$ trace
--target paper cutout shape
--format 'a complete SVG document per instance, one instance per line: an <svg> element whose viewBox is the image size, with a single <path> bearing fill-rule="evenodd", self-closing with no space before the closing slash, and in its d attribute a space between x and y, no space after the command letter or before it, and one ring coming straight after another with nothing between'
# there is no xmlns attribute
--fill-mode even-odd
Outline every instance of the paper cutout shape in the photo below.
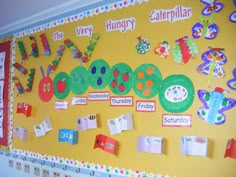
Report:
<svg viewBox="0 0 236 177"><path fill-rule="evenodd" d="M65 46L64 45L60 45L58 50L57 50L55 59L53 60L50 66L51 70L52 71L56 70L57 67L59 63L64 52Z"/></svg>
<svg viewBox="0 0 236 177"><path fill-rule="evenodd" d="M229 157L235 159L236 159L236 140L234 139L229 139L227 143L226 149L225 152L224 158Z"/></svg>
<svg viewBox="0 0 236 177"><path fill-rule="evenodd" d="M45 34L46 33L41 33L43 34L40 34L41 41L43 46L44 51L44 55L46 56L50 56L51 52L49 46L47 38Z"/></svg>
<svg viewBox="0 0 236 177"><path fill-rule="evenodd" d="M208 138L204 137L192 136L184 136L182 137L181 138L181 153L182 155L186 155L201 156L206 157L208 153Z"/></svg>
<svg viewBox="0 0 236 177"><path fill-rule="evenodd" d="M64 43L71 52L72 52L73 56L74 59L78 59L79 60L81 65L82 65L82 60L81 55L82 57L82 52L78 49L77 48L72 42L70 39L66 39L65 41L64 39Z"/></svg>
<svg viewBox="0 0 236 177"><path fill-rule="evenodd" d="M18 72L19 70L22 75L26 75L27 73L27 69L17 62L16 62L12 65L18 70Z"/></svg>
<svg viewBox="0 0 236 177"><path fill-rule="evenodd" d="M4 108L4 98L5 100L4 95L4 80L0 80L0 108Z"/></svg>
<svg viewBox="0 0 236 177"><path fill-rule="evenodd" d="M0 79L4 79L5 77L5 64L6 52L0 52Z"/></svg>
<svg viewBox="0 0 236 177"><path fill-rule="evenodd" d="M40 70L42 77L42 78L39 83L38 88L38 93L39 97L42 101L46 102L50 101L53 96L54 92L54 85L52 80L49 76L51 70L50 65L48 65L47 70L47 72L45 76L44 70L42 66L41 65Z"/></svg>
<svg viewBox="0 0 236 177"><path fill-rule="evenodd" d="M132 87L132 81L133 73L131 67L124 63L117 63L119 64L115 64L111 69L110 83L109 85L110 89L114 94L119 95L125 95L130 92L130 91Z"/></svg>
<svg viewBox="0 0 236 177"><path fill-rule="evenodd" d="M116 140L108 137L102 134L98 134L100 135L96 135L94 146L94 150L95 148L99 148L109 153L115 154L116 150L116 148L118 144Z"/></svg>
<svg viewBox="0 0 236 177"><path fill-rule="evenodd" d="M0 138L3 138L4 137L4 133L2 132L4 132L3 127L3 110L0 110Z"/></svg>
<svg viewBox="0 0 236 177"><path fill-rule="evenodd" d="M167 58L169 55L170 46L168 42L166 41L162 41L164 42L160 42L157 46L157 47L154 48L154 53L163 58Z"/></svg>
<svg viewBox="0 0 236 177"><path fill-rule="evenodd" d="M229 17L229 20L232 22L236 23L236 11L235 11L231 13ZM236 0L233 0L233 3L236 8Z"/></svg>
<svg viewBox="0 0 236 177"><path fill-rule="evenodd" d="M206 39L213 39L217 36L219 29L218 25L214 23L213 24L209 24L214 20L214 17L212 17L207 20L203 17L201 15L200 20L203 23L199 23L199 22L195 24L192 28L192 34L193 38L197 38L204 37Z"/></svg>
<svg viewBox="0 0 236 177"><path fill-rule="evenodd" d="M26 86L27 86L25 90L26 92L30 92L32 89L35 72L35 70L36 69L32 68L30 70L30 74L29 72L27 82Z"/></svg>
<svg viewBox="0 0 236 177"><path fill-rule="evenodd" d="M118 134L125 130L133 130L133 123L132 114L130 113L126 114L120 116L116 118L107 120L107 122L111 135Z"/></svg>
<svg viewBox="0 0 236 177"><path fill-rule="evenodd" d="M78 132L77 130L65 129L59 129L58 134L58 142L66 142L72 144L77 144L78 142Z"/></svg>
<svg viewBox="0 0 236 177"><path fill-rule="evenodd" d="M205 121L209 124L221 125L222 124L226 121L226 117L224 113L226 111L232 108L236 105L236 100L235 100L232 98L226 98L224 94L225 93L227 93L224 89L219 87L215 87L214 91L209 92L205 90L198 90L198 96L203 105L202 108L201 106L197 112L197 113L200 118Z"/></svg>
<svg viewBox="0 0 236 177"><path fill-rule="evenodd" d="M20 81L17 77L13 76L15 77L12 78L16 87L18 91L18 92L17 96L18 94L22 94L26 91L25 90L22 85Z"/></svg>
<svg viewBox="0 0 236 177"><path fill-rule="evenodd" d="M235 77L227 81L227 83L228 87L232 89L232 90L236 90L236 68L234 68L232 72L233 73L233 77Z"/></svg>
<svg viewBox="0 0 236 177"><path fill-rule="evenodd" d="M97 128L97 121L96 114L92 114L82 117L76 119L77 123L77 126L78 130L83 131L81 130L93 129Z"/></svg>
<svg viewBox="0 0 236 177"><path fill-rule="evenodd" d="M38 125L34 125L33 127L36 137L44 136L45 134L53 129L52 124L52 123L49 117L47 117L42 123Z"/></svg>
<svg viewBox="0 0 236 177"><path fill-rule="evenodd" d="M14 137L18 137L22 139L24 141L26 141L28 137L28 130L22 127L17 126L17 127L14 128L13 133Z"/></svg>
<svg viewBox="0 0 236 177"><path fill-rule="evenodd" d="M159 100L162 107L167 111L171 113L180 113L186 111L192 105L194 98L194 87L192 82L187 76L183 75L170 75L163 80L160 91L159 96Z"/></svg>
<svg viewBox="0 0 236 177"><path fill-rule="evenodd" d="M212 77L223 78L224 76L224 71L222 67L222 65L224 65L226 63L227 59L223 52L224 49L222 48L214 48L208 47L211 49L203 53L201 57L204 62L197 67L197 71L201 74L209 75L208 76L208 83L210 86L210 82L212 78Z"/></svg>
<svg viewBox="0 0 236 177"><path fill-rule="evenodd" d="M21 103L17 103L17 109L16 113L21 113L25 115L26 117L30 117L31 115L32 110L32 106L26 103L20 102Z"/></svg>
<svg viewBox="0 0 236 177"><path fill-rule="evenodd" d="M214 14L212 13L217 13L221 11L223 9L224 5L223 3L219 2L218 2L215 0L199 0L203 3L207 5L202 9L201 14L205 16L208 16Z"/></svg>
<svg viewBox="0 0 236 177"><path fill-rule="evenodd" d="M174 61L178 63L186 64L194 56L198 54L198 50L196 45L194 41L190 39L189 40L187 36L180 38L175 41L178 44L175 44L172 51L174 55Z"/></svg>
<svg viewBox="0 0 236 177"><path fill-rule="evenodd" d="M18 46L19 49L21 54L21 60L22 58L21 63L22 63L27 59L27 55L24 45L22 41L19 41L17 42Z"/></svg>
<svg viewBox="0 0 236 177"><path fill-rule="evenodd" d="M111 74L111 70L109 65L106 61L102 59L98 59L98 60L93 61L90 66L88 70L89 78L88 76L89 82L92 88L97 89L104 89L102 88L106 87L110 80Z"/></svg>
<svg viewBox="0 0 236 177"><path fill-rule="evenodd" d="M89 81L88 74L87 70L82 66L78 66L76 67L71 71L69 79L70 83L70 90L76 95L80 95L84 93L87 89L89 85Z"/></svg>
<svg viewBox="0 0 236 177"><path fill-rule="evenodd" d="M162 154L163 152L163 139L162 137L152 136L139 136L138 139L138 146L137 151L140 152L145 152L149 153Z"/></svg>
<svg viewBox="0 0 236 177"><path fill-rule="evenodd" d="M70 86L69 77L66 72L62 72L58 73L55 77L53 82L54 84L54 94L56 98L61 100L67 97L70 91Z"/></svg>
<svg viewBox="0 0 236 177"><path fill-rule="evenodd" d="M143 64L141 65L135 69L133 76L133 80L132 85L133 89L138 96L142 98L147 99L154 97L155 95L159 93L160 88L162 79L162 76L160 71L155 65L151 64Z"/></svg>
<svg viewBox="0 0 236 177"><path fill-rule="evenodd" d="M145 54L150 50L151 46L148 40L146 39L142 39L142 38L141 36L137 37L138 41L138 42L136 46L136 49L137 53L141 54Z"/></svg>
<svg viewBox="0 0 236 177"><path fill-rule="evenodd" d="M32 41L31 46L32 50L30 54L28 55L31 56L32 56L36 58L39 57L38 47L35 39L33 36L31 36L28 38Z"/></svg>

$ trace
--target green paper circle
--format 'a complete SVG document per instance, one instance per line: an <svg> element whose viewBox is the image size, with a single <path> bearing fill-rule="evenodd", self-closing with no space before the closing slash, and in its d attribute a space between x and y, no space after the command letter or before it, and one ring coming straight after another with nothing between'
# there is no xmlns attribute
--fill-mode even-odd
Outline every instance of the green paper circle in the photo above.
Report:
<svg viewBox="0 0 236 177"><path fill-rule="evenodd" d="M171 75L164 79L161 88L159 95L159 99L160 103L165 110L172 113L180 113L185 111L192 105L194 98L194 87L192 82L189 78L184 75Z"/></svg>
<svg viewBox="0 0 236 177"><path fill-rule="evenodd" d="M162 76L160 71L155 65L151 64L143 64L141 65L135 69L134 73L134 77L132 85L135 92L138 96L142 98L147 99L151 98L157 94L158 94L162 80Z"/></svg>
<svg viewBox="0 0 236 177"><path fill-rule="evenodd" d="M126 94L131 90L132 86L132 82L133 72L132 70L127 64L123 63L119 63L115 65L111 68L111 76L109 84L109 86L112 92L117 95L124 95Z"/></svg>
<svg viewBox="0 0 236 177"><path fill-rule="evenodd" d="M110 77L110 67L107 63L107 62L101 59L100 59L93 61L90 66L88 72L89 82L92 88L97 89L102 89L108 84Z"/></svg>
<svg viewBox="0 0 236 177"><path fill-rule="evenodd" d="M82 66L78 66L76 67L71 71L70 76L70 87L72 92L76 95L80 95L84 93L88 88L89 84L88 77L88 73L86 69Z"/></svg>
<svg viewBox="0 0 236 177"><path fill-rule="evenodd" d="M54 94L57 99L63 99L67 97L70 91L69 76L68 77L67 73L63 72L58 73L55 77L53 82L54 84ZM65 88L66 89L62 89L65 91L61 91L59 90L60 88L58 87L60 83L63 84L64 84ZM62 82L58 83L60 82L58 81L64 81Z"/></svg>

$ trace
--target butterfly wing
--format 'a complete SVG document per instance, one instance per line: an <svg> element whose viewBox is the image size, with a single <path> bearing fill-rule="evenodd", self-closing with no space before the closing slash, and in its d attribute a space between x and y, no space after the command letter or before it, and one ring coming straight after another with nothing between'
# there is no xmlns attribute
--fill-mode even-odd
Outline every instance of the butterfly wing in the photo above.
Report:
<svg viewBox="0 0 236 177"><path fill-rule="evenodd" d="M230 14L229 19L230 21L236 23L236 11L234 11L234 12Z"/></svg>
<svg viewBox="0 0 236 177"><path fill-rule="evenodd" d="M211 96L209 92L205 90L198 90L198 96L203 105L204 106L200 107L198 111L197 112L197 113L200 118L200 119L205 120L207 120L209 111L209 105Z"/></svg>
<svg viewBox="0 0 236 177"><path fill-rule="evenodd" d="M175 62L180 63L182 62L182 55L179 44L175 44L172 51L173 51L174 56L174 60Z"/></svg>
<svg viewBox="0 0 236 177"><path fill-rule="evenodd" d="M207 31L205 38L208 39L213 39L217 36L219 29L217 25L216 24L212 24L208 26Z"/></svg>
<svg viewBox="0 0 236 177"><path fill-rule="evenodd" d="M214 2L213 9L214 7L214 12L217 13L221 11L223 9L224 5L224 4L220 2L216 2L215 4Z"/></svg>
<svg viewBox="0 0 236 177"><path fill-rule="evenodd" d="M228 88L229 86L232 90L236 90L236 68L233 69L233 74L234 78L227 81L227 82Z"/></svg>
<svg viewBox="0 0 236 177"><path fill-rule="evenodd" d="M193 38L200 38L202 34L203 26L202 24L198 22L198 23L195 24L192 28L192 34Z"/></svg>
<svg viewBox="0 0 236 177"><path fill-rule="evenodd" d="M217 0L213 0L213 2L212 2L209 0L201 0L202 3L206 4L206 7L204 8L203 9L201 12L202 15L207 16L211 15L213 13L217 13L221 11L223 9L224 5L223 3L217 2L215 1Z"/></svg>

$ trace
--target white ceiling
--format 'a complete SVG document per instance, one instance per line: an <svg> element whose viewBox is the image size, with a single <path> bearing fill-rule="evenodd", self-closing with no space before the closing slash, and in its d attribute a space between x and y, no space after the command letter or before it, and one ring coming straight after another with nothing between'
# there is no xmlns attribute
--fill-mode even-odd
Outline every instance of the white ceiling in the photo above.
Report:
<svg viewBox="0 0 236 177"><path fill-rule="evenodd" d="M0 0L0 37L12 31L16 30L34 23L39 22L48 18L54 17L58 15L63 14L72 10L73 10L87 6L95 3L105 1L103 0Z"/></svg>

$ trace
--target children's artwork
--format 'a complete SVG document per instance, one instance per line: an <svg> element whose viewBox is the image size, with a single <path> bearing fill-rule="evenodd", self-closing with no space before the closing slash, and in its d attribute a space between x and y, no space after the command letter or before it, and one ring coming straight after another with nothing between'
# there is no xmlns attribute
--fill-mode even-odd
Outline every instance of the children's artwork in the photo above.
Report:
<svg viewBox="0 0 236 177"><path fill-rule="evenodd" d="M19 71L21 71L19 72L23 75L27 74L27 69L17 62L16 62L12 65Z"/></svg>
<svg viewBox="0 0 236 177"><path fill-rule="evenodd" d="M174 61L178 63L186 64L194 56L198 54L198 50L196 45L194 41L190 39L189 40L187 36L180 38L175 41L178 44L175 44L172 51L174 55Z"/></svg>
<svg viewBox="0 0 236 177"><path fill-rule="evenodd" d="M70 90L76 95L80 95L84 93L87 89L89 85L89 80L88 73L85 67L81 66L77 66L71 71L69 79L70 83L69 86L70 84Z"/></svg>
<svg viewBox="0 0 236 177"><path fill-rule="evenodd" d="M232 22L236 23L236 11L235 11L231 13L229 17L229 20ZM233 0L233 3L236 8L236 0Z"/></svg>
<svg viewBox="0 0 236 177"><path fill-rule="evenodd" d="M3 93L4 89L4 81L2 80L0 80L0 108L3 108L4 106L4 91Z"/></svg>
<svg viewBox="0 0 236 177"><path fill-rule="evenodd" d="M140 35L138 38L137 36L138 42L136 46L136 50L138 54L145 54L149 51L151 47L150 42L146 39L142 39L142 38Z"/></svg>
<svg viewBox="0 0 236 177"><path fill-rule="evenodd" d="M69 77L68 74L64 72L62 72L58 73L55 77L53 82L54 84L54 94L56 98L61 100L67 97L70 91Z"/></svg>
<svg viewBox="0 0 236 177"><path fill-rule="evenodd" d="M125 95L130 92L131 88L132 88L132 84L133 72L131 68L131 67L124 63L118 63L114 65L113 66L111 69L110 79L110 83L109 86L111 91L116 95Z"/></svg>
<svg viewBox="0 0 236 177"><path fill-rule="evenodd" d="M137 147L138 152L145 152L149 153L162 154L163 152L163 137L151 136L139 136L137 142L138 140L138 149Z"/></svg>
<svg viewBox="0 0 236 177"><path fill-rule="evenodd" d="M223 9L224 5L223 3L219 2L216 1L218 0L199 0L203 3L207 5L202 9L201 14L205 16L208 16L214 14L212 13L217 13L221 11Z"/></svg>
<svg viewBox="0 0 236 177"><path fill-rule="evenodd" d="M202 108L201 106L197 112L197 113L200 118L205 121L209 124L221 125L222 124L226 121L226 117L224 113L226 111L232 108L236 105L236 100L232 98L226 98L224 94L225 93L227 93L224 89L219 87L215 87L214 91L209 92L205 90L198 90L198 96L203 105Z"/></svg>
<svg viewBox="0 0 236 177"><path fill-rule="evenodd" d="M110 153L115 154L117 148L116 148L118 144L116 140L106 136L102 134L100 134L96 135L94 146L94 149L97 148L103 149L102 150Z"/></svg>
<svg viewBox="0 0 236 177"><path fill-rule="evenodd" d="M89 84L90 84L92 88L97 89L103 89L109 83L111 75L111 70L109 65L105 60L101 59L96 59L98 60L93 61L90 66L88 70L88 76L89 74L88 80L89 78Z"/></svg>
<svg viewBox="0 0 236 177"><path fill-rule="evenodd" d="M136 94L140 97L146 99L152 98L153 97L159 93L160 88L162 80L162 76L160 71L155 65L146 63L148 64L143 64L136 68L134 72L133 77L132 86Z"/></svg>
<svg viewBox="0 0 236 177"><path fill-rule="evenodd" d="M64 45L60 45L58 50L57 50L55 59L53 60L50 66L52 72L53 71L57 69L55 68L57 68L62 56L64 52L65 46Z"/></svg>
<svg viewBox="0 0 236 177"><path fill-rule="evenodd" d="M232 139L234 138L228 140L225 152L224 158L229 157L235 159L236 159L236 139Z"/></svg>
<svg viewBox="0 0 236 177"><path fill-rule="evenodd" d="M26 91L25 90L22 85L19 79L15 76L12 78L16 87L18 91L18 92L17 96L18 94L22 94Z"/></svg>
<svg viewBox="0 0 236 177"><path fill-rule="evenodd" d="M118 134L125 130L133 130L133 123L132 114L130 113L122 115L119 116L119 117L112 119L107 120L107 122L111 135Z"/></svg>
<svg viewBox="0 0 236 177"><path fill-rule="evenodd" d="M167 58L169 55L170 46L168 42L166 41L165 41L158 43L158 44L154 49L154 53L163 58Z"/></svg>
<svg viewBox="0 0 236 177"><path fill-rule="evenodd" d="M92 114L82 117L76 119L77 123L77 126L78 130L82 131L83 130L92 129L96 129L97 127L97 121L96 114Z"/></svg>
<svg viewBox="0 0 236 177"><path fill-rule="evenodd" d="M208 83L210 86L210 82L212 78L212 77L223 78L224 76L224 71L222 67L222 65L224 65L226 63L227 59L224 53L223 52L224 49L222 48L213 48L209 47L211 48L207 51L203 53L201 57L204 62L197 67L197 71L201 74L209 75L208 76Z"/></svg>
<svg viewBox="0 0 236 177"><path fill-rule="evenodd" d="M45 134L53 129L51 120L48 116L42 123L38 125L34 125L33 127L36 137L44 136Z"/></svg>
<svg viewBox="0 0 236 177"><path fill-rule="evenodd" d="M5 62L6 52L0 52L0 79L4 79L5 77Z"/></svg>
<svg viewBox="0 0 236 177"><path fill-rule="evenodd" d="M159 100L162 107L167 111L171 113L180 113L186 111L192 105L194 98L194 87L192 82L187 76L183 75L170 75L163 80L160 91L159 96Z"/></svg>
<svg viewBox="0 0 236 177"><path fill-rule="evenodd" d="M72 144L77 144L78 142L78 132L77 130L65 129L59 129L58 134L58 142L66 142Z"/></svg>
<svg viewBox="0 0 236 177"><path fill-rule="evenodd" d="M28 92L30 92L32 89L35 72L35 70L36 69L32 68L30 70L30 74L29 72L28 77L25 91Z"/></svg>
<svg viewBox="0 0 236 177"><path fill-rule="evenodd" d="M4 136L3 131L4 133L3 128L3 110L0 110L0 138L3 138Z"/></svg>
<svg viewBox="0 0 236 177"><path fill-rule="evenodd" d="M50 101L53 96L54 92L54 85L52 80L49 76L51 70L50 65L48 65L46 75L45 74L44 70L42 66L41 65L40 70L42 77L39 83L38 88L38 93L39 97L42 101L46 102Z"/></svg>
<svg viewBox="0 0 236 177"><path fill-rule="evenodd" d="M22 41L19 41L17 42L18 46L19 49L21 54L21 60L22 58L21 63L22 63L27 59L27 55L24 45Z"/></svg>
<svg viewBox="0 0 236 177"><path fill-rule="evenodd" d="M213 39L217 36L219 29L218 25L214 23L212 25L211 23L214 19L214 17L212 17L207 20L203 17L201 15L200 20L203 23L199 23L199 22L195 24L192 28L192 34L193 38L197 38L204 37L206 39Z"/></svg>
<svg viewBox="0 0 236 177"><path fill-rule="evenodd" d="M13 133L14 137L18 137L22 139L24 141L26 141L28 136L28 130L22 127L18 126L14 128Z"/></svg>
<svg viewBox="0 0 236 177"><path fill-rule="evenodd" d="M82 52L78 49L77 48L72 42L70 39L66 39L65 41L64 39L64 43L67 47L72 53L74 59L78 59L79 60L81 65L82 65L82 61L81 56L82 56Z"/></svg>
<svg viewBox="0 0 236 177"><path fill-rule="evenodd" d="M87 62L89 58L92 54L93 51L96 45L96 44L98 41L100 37L100 35L98 34L92 34L92 38L89 42L89 46L88 44L87 49L84 53L84 56L82 56L82 60L83 62Z"/></svg>
<svg viewBox="0 0 236 177"><path fill-rule="evenodd" d="M21 103L17 103L17 109L16 113L21 113L25 115L26 117L30 117L31 115L32 110L32 106L26 103L20 102Z"/></svg>
<svg viewBox="0 0 236 177"><path fill-rule="evenodd" d="M236 68L234 68L232 74L233 72L233 78L227 81L227 83L228 87L232 89L232 90L236 90Z"/></svg>
<svg viewBox="0 0 236 177"><path fill-rule="evenodd" d="M32 41L31 46L32 50L30 54L28 55L31 56L32 56L36 58L39 57L38 47L35 39L33 36L31 36L28 38Z"/></svg>
<svg viewBox="0 0 236 177"><path fill-rule="evenodd" d="M181 153L182 155L186 155L201 156L206 157L208 153L208 138L204 137L192 136L184 136L182 137L181 138Z"/></svg>
<svg viewBox="0 0 236 177"><path fill-rule="evenodd" d="M44 51L44 55L47 56L49 56L51 53L48 42L46 35L43 33L41 34L40 35L41 40L43 47Z"/></svg>

